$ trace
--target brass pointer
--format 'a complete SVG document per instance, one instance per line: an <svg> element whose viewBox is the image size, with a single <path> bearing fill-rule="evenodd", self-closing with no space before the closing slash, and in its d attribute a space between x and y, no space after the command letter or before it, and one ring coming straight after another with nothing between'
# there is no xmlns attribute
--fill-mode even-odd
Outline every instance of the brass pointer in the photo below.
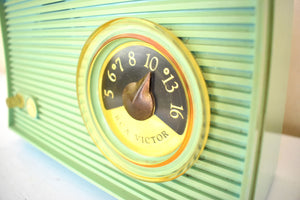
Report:
<svg viewBox="0 0 300 200"><path fill-rule="evenodd" d="M138 120L145 120L152 116L154 112L155 103L153 95L150 90L150 86L151 74L150 72L140 80L137 82L133 82L128 84L124 89L122 94L123 104L129 115Z"/></svg>

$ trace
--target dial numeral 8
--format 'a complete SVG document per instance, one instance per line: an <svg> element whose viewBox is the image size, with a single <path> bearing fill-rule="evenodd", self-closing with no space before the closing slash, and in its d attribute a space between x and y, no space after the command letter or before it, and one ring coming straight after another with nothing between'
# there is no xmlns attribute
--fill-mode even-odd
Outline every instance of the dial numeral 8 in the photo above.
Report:
<svg viewBox="0 0 300 200"><path fill-rule="evenodd" d="M129 65L131 66L135 66L136 62L135 58L134 57L134 53L135 52L131 51L128 53L129 61Z"/></svg>

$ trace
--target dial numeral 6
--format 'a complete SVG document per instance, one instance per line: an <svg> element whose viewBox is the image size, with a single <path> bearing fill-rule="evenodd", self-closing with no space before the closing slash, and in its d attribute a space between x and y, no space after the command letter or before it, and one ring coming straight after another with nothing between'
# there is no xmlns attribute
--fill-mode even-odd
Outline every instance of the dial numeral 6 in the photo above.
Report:
<svg viewBox="0 0 300 200"><path fill-rule="evenodd" d="M107 74L110 81L115 82L116 80L116 75L114 73L110 73L108 69Z"/></svg>

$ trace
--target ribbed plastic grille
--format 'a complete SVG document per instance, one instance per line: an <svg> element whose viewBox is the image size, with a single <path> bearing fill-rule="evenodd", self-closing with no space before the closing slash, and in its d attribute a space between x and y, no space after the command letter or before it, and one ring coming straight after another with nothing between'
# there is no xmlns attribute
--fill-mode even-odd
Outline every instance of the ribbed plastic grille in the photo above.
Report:
<svg viewBox="0 0 300 200"><path fill-rule="evenodd" d="M255 22L256 18L255 1L232 0L228 1L217 0L185 1L122 1L116 0L62 1L48 0L26 1L6 1L5 6L6 23L9 53L8 72L12 93L22 93L36 98L39 111L39 120L33 120L24 110L16 109L12 112L12 127L18 132L48 154L107 191L110 191L120 198L161 199L239 199L243 180L244 166L249 129L250 107L251 106L255 49ZM211 113L211 125L209 138L205 150L198 161L187 173L173 181L158 184L142 182L132 179L124 175L102 156L91 140L83 123L78 105L76 93L76 78L77 64L81 49L90 34L98 27L109 20L126 16L145 18L160 24L169 29L181 39L194 55L204 75L207 84L210 97Z"/></svg>

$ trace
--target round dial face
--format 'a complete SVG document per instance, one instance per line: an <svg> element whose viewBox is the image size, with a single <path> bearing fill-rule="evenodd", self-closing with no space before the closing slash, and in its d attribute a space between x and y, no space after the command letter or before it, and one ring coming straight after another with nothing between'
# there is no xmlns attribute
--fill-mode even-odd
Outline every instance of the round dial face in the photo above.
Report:
<svg viewBox="0 0 300 200"><path fill-rule="evenodd" d="M159 182L171 180L181 175L186 171L196 162L204 148L208 135L210 118L207 88L196 60L180 40L164 27L146 20L134 18L120 18L108 22L96 30L89 38L83 48L79 59L77 75L77 96L81 114L89 134L103 155L124 173L136 179L153 182Z"/></svg>
<svg viewBox="0 0 300 200"><path fill-rule="evenodd" d="M153 46L144 42L130 42L119 46L108 55L101 72L99 80L99 101L102 102L104 114L110 127L121 142L129 148L138 153L147 156L164 156L173 152L182 143L185 138L189 119L189 111L190 107L187 96L187 91L184 78L180 76L179 70L177 66L161 52Z"/></svg>

